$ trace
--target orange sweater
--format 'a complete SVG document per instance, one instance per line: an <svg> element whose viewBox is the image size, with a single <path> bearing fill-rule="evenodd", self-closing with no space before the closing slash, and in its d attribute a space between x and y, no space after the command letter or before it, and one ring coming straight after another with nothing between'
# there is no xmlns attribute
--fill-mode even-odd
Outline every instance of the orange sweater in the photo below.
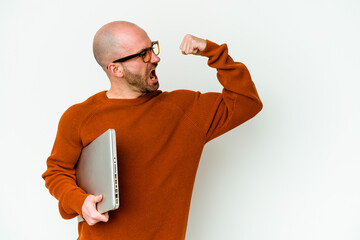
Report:
<svg viewBox="0 0 360 240"><path fill-rule="evenodd" d="M239 125L256 115L263 107L247 69L242 63L234 62L228 53L226 44L220 46L208 40L202 55L209 58L208 65L217 69L218 80L224 87L222 93L202 93L185 90L169 92L156 91L135 99L108 99L105 91L94 95L82 103L70 107L63 115L60 121L56 138L51 154L47 160L47 170L43 175L48 189L59 201L59 210L62 218L69 219L81 214L81 208L87 194L76 186L74 168L82 148L88 144L107 129L112 128L116 130L119 175L120 203L119 209L109 213L109 222L90 226L85 222L78 224L79 238L89 240L95 239L146 240L154 239L175 240L185 239L185 235L193 186L200 157L205 143Z"/></svg>

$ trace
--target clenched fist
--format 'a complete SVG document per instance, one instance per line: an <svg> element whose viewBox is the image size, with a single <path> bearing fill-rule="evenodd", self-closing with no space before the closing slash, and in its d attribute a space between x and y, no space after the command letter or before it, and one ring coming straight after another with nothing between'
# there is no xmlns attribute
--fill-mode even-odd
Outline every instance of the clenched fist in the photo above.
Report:
<svg viewBox="0 0 360 240"><path fill-rule="evenodd" d="M206 45L206 40L187 34L184 38L180 46L180 51L181 49L182 54L187 55L187 54L200 55L201 52L205 49Z"/></svg>

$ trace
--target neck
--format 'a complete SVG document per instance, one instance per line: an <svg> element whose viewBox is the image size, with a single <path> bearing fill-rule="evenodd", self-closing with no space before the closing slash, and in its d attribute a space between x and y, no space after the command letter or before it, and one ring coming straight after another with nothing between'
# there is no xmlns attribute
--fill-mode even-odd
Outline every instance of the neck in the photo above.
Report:
<svg viewBox="0 0 360 240"><path fill-rule="evenodd" d="M110 99L134 99L142 96L146 94L144 93L143 93L135 91L129 91L122 89L118 89L111 87L106 93L107 97Z"/></svg>

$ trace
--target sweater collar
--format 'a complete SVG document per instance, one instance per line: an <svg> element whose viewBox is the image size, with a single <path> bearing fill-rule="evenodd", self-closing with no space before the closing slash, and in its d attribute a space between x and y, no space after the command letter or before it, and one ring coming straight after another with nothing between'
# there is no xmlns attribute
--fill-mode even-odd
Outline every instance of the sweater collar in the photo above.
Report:
<svg viewBox="0 0 360 240"><path fill-rule="evenodd" d="M131 99L120 99L108 98L106 94L107 91L103 91L97 94L99 100L105 103L117 104L118 105L136 105L144 103L163 92L160 90L156 90L156 91L149 93L146 94L137 98Z"/></svg>

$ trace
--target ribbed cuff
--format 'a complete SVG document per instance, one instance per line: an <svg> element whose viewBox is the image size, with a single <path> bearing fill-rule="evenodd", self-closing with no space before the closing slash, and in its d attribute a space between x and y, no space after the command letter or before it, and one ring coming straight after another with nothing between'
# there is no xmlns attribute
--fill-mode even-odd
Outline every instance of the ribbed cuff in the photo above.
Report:
<svg viewBox="0 0 360 240"><path fill-rule="evenodd" d="M63 218L68 219L75 217L79 214L82 218L82 207L85 200L90 194L87 194L81 191L77 190L67 193L67 194L61 201L63 206L59 206L60 213Z"/></svg>
<svg viewBox="0 0 360 240"><path fill-rule="evenodd" d="M205 56L208 57L212 55L212 53L211 55L212 50L216 49L220 46L219 45L209 40L206 40L206 45L205 49L201 52L201 56Z"/></svg>

